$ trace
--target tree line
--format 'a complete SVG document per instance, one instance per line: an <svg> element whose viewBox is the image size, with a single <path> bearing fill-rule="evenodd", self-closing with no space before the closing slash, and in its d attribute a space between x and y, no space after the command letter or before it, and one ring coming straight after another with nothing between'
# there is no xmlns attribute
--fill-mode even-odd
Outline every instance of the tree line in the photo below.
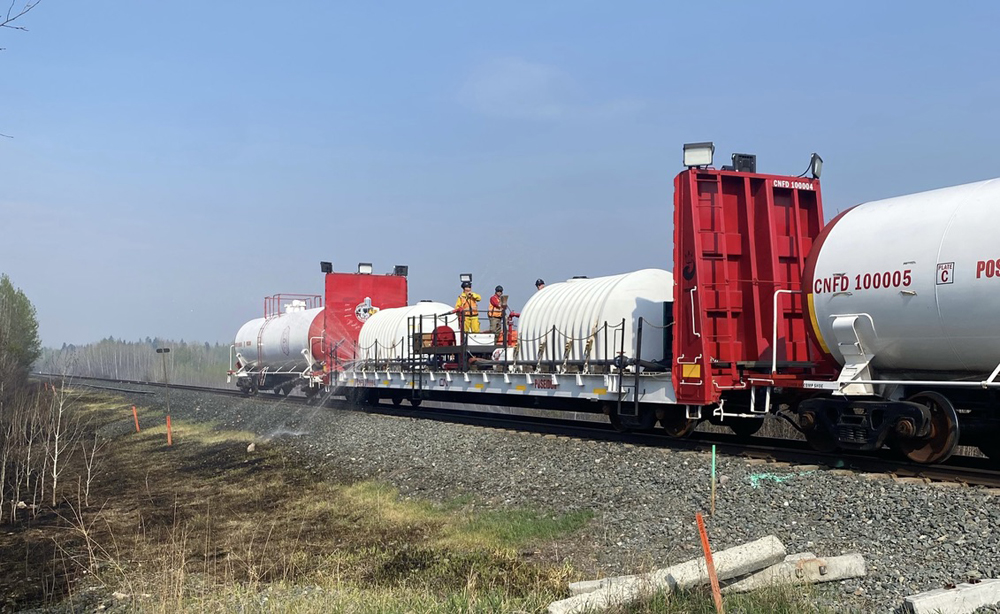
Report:
<svg viewBox="0 0 1000 614"><path fill-rule="evenodd" d="M100 341L80 346L65 343L60 349L44 348L37 363L37 370L41 372L69 376L88 377L100 377L143 381L181 383L194 385L223 386L229 365L230 345L176 341L148 337L144 340L130 341L109 337ZM159 354L155 351L160 348L169 348L169 353Z"/></svg>
<svg viewBox="0 0 1000 614"><path fill-rule="evenodd" d="M67 467L66 458L74 452L78 441L69 433L78 431L71 410L70 391L28 381L31 368L41 353L36 312L28 297L5 275L0 275L0 522L17 520L20 510L37 511L44 500L56 505L60 488L60 478Z"/></svg>

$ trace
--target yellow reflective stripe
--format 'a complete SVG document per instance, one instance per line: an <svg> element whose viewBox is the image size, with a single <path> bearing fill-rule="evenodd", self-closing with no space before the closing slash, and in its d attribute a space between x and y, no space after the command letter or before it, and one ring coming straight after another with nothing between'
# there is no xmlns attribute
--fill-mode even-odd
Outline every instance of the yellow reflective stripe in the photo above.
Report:
<svg viewBox="0 0 1000 614"><path fill-rule="evenodd" d="M813 293L809 293L807 296L807 303L809 314L811 324L816 337L822 349L826 354L830 354L830 350L820 330L815 310Z"/></svg>

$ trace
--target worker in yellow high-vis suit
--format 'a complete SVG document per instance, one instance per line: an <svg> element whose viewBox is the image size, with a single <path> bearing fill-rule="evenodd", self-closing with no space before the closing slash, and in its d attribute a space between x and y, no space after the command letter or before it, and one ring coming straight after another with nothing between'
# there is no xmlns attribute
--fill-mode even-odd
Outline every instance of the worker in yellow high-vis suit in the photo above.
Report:
<svg viewBox="0 0 1000 614"><path fill-rule="evenodd" d="M462 291L456 302L455 311L459 316L464 332L478 333L480 330L478 316L478 303L481 299L480 295L472 291L472 286L471 282L466 281L461 284Z"/></svg>

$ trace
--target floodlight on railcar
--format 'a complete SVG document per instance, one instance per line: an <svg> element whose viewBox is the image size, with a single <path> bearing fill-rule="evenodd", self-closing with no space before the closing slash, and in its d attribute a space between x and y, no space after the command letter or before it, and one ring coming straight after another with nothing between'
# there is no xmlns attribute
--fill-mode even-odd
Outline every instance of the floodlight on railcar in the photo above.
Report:
<svg viewBox="0 0 1000 614"><path fill-rule="evenodd" d="M683 163L685 167L690 168L711 166L715 150L714 143L710 142L701 142L697 143L688 143L683 145Z"/></svg>
<svg viewBox="0 0 1000 614"><path fill-rule="evenodd" d="M408 265L395 265L393 271L393 275L398 276L407 277L408 273Z"/></svg>
<svg viewBox="0 0 1000 614"><path fill-rule="evenodd" d="M333 267L331 262L321 261L320 264L321 268L321 272L326 273L333 273Z"/></svg>
<svg viewBox="0 0 1000 614"><path fill-rule="evenodd" d="M732 156L732 167L735 172L756 173L756 155L750 154L734 153Z"/></svg>
<svg viewBox="0 0 1000 614"><path fill-rule="evenodd" d="M467 282L471 283L472 281L472 274L470 273L463 273L461 274L460 275L460 282L463 283Z"/></svg>
<svg viewBox="0 0 1000 614"><path fill-rule="evenodd" d="M810 161L809 168L811 174L814 179L819 179L822 171L823 161L821 157L816 153L812 153Z"/></svg>
<svg viewBox="0 0 1000 614"><path fill-rule="evenodd" d="M365 263L363 262L358 264L358 274L364 274L368 275L372 274L373 270L373 263Z"/></svg>

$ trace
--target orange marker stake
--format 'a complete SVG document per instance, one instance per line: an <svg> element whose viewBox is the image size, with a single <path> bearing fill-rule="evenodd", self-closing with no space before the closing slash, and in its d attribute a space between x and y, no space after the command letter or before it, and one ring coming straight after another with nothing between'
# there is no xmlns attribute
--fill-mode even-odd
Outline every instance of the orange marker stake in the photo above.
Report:
<svg viewBox="0 0 1000 614"><path fill-rule="evenodd" d="M697 511L696 519L704 553L714 601L718 614L724 614L724 610L718 577L716 573L702 514Z"/></svg>
<svg viewBox="0 0 1000 614"><path fill-rule="evenodd" d="M140 432L140 427L137 414L137 410L135 405L133 405L132 408L135 424L135 428L137 433Z"/></svg>
<svg viewBox="0 0 1000 614"><path fill-rule="evenodd" d="M169 414L166 416L167 438L167 445L172 447L172 437L171 420ZM714 574L714 570L712 573Z"/></svg>

